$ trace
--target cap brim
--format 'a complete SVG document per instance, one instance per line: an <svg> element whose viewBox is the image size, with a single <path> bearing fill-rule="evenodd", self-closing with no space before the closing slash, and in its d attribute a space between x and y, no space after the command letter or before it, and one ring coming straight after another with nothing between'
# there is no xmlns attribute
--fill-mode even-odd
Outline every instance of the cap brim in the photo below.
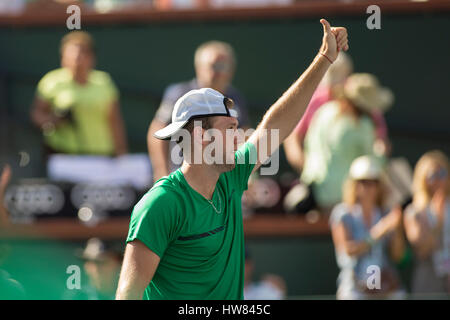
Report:
<svg viewBox="0 0 450 320"><path fill-rule="evenodd" d="M185 125L187 124L188 120L185 121L173 122L165 127L155 132L153 135L155 137L162 140L168 140L175 134Z"/></svg>

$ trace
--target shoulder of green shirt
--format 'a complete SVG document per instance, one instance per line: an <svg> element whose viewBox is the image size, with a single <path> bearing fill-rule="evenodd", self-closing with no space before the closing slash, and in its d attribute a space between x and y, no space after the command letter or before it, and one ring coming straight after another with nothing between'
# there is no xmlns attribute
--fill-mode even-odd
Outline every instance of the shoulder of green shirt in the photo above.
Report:
<svg viewBox="0 0 450 320"><path fill-rule="evenodd" d="M59 68L48 72L42 77L37 86L37 90L36 91L39 96L43 98L47 98L50 93L58 83L70 81L70 74L65 68Z"/></svg>
<svg viewBox="0 0 450 320"><path fill-rule="evenodd" d="M246 157L245 162L245 164L256 164L257 157L256 148L256 147L252 142L248 141L239 147L235 154L236 158ZM253 161L255 163L249 163Z"/></svg>
<svg viewBox="0 0 450 320"><path fill-rule="evenodd" d="M67 69L63 68L60 68L47 72L41 79L38 84L38 91L45 91L51 88L58 83L63 82L68 82L72 80L70 73ZM108 72L92 69L89 75L89 81L96 84L109 86L116 90L115 84Z"/></svg>
<svg viewBox="0 0 450 320"><path fill-rule="evenodd" d="M144 195L140 201L136 204L135 209L140 209L140 206L144 206L148 204L158 198L164 198L168 197L175 198L181 198L181 193L180 195L181 190L179 186L173 180L173 178L169 178L170 177L165 177L157 181L153 187Z"/></svg>
<svg viewBox="0 0 450 320"><path fill-rule="evenodd" d="M118 99L119 95L119 91L115 83L109 73L108 73L104 71L96 70L92 70L90 76L90 81L94 84L102 86L106 88L110 91L112 95L112 99Z"/></svg>
<svg viewBox="0 0 450 320"><path fill-rule="evenodd" d="M235 168L225 174L232 178L235 182L242 190L246 190L248 187L248 180L256 164L257 160L257 150L253 143L247 141L236 151L235 156Z"/></svg>
<svg viewBox="0 0 450 320"><path fill-rule="evenodd" d="M92 70L89 76L91 81L98 83L106 84L113 83L113 81L109 73L99 70Z"/></svg>
<svg viewBox="0 0 450 320"><path fill-rule="evenodd" d="M132 213L127 240L129 242L137 239L144 243L147 247L161 257L165 249L165 245L175 238L178 232L180 226L179 222L182 221L183 208L181 190L171 186L170 182L167 184L160 184L149 190L135 206Z"/></svg>

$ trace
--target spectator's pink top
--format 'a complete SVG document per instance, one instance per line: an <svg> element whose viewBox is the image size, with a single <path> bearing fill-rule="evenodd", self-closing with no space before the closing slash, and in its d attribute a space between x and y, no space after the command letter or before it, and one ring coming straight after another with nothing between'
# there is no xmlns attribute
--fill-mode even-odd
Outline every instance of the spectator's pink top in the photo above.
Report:
<svg viewBox="0 0 450 320"><path fill-rule="evenodd" d="M330 90L328 86L319 86L314 93L308 106L303 116L298 124L294 130L297 134L305 136L313 116L319 107L325 103L331 100L331 95Z"/></svg>
<svg viewBox="0 0 450 320"><path fill-rule="evenodd" d="M332 99L331 93L328 86L319 86L314 93L308 106L303 116L298 124L294 130L295 133L304 137L309 127L311 121L316 111L324 104ZM375 110L371 115L376 129L376 137L383 140L387 139L387 126L384 117L382 113Z"/></svg>
<svg viewBox="0 0 450 320"><path fill-rule="evenodd" d="M382 112L377 111L373 111L371 115L372 119L373 119L376 131L376 137L383 140L387 139L388 134L387 133L387 127L385 119Z"/></svg>

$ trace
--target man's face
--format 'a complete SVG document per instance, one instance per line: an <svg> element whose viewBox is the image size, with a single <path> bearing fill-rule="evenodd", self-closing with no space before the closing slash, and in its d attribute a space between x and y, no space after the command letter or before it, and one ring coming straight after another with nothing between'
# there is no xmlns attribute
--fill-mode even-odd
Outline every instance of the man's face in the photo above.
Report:
<svg viewBox="0 0 450 320"><path fill-rule="evenodd" d="M199 62L196 68L196 73L197 79L201 87L207 87L212 88L220 92L224 93L231 82L233 76L234 70L232 59L227 54L216 49L206 49L202 54Z"/></svg>
<svg viewBox="0 0 450 320"><path fill-rule="evenodd" d="M238 147L238 134L237 130L238 126L238 121L235 117L221 116L216 116L211 118L212 124L212 132L211 142L206 142L203 147L205 151L207 144L214 143L215 139L222 139L214 145L219 147L214 151L213 156L221 158L219 159L220 163L214 164L223 172L229 171L235 168L235 153ZM207 131L204 135L208 135ZM221 154L216 154L217 151Z"/></svg>
<svg viewBox="0 0 450 320"><path fill-rule="evenodd" d="M94 56L90 49L84 45L76 43L67 43L64 47L62 52L62 56L61 63L63 67L79 72L84 72L88 71L93 68L94 62Z"/></svg>

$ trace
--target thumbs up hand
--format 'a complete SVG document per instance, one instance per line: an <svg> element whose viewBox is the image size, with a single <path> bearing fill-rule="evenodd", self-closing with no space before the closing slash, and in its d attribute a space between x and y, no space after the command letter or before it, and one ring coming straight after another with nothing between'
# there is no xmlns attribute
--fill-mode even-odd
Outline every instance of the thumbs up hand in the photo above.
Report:
<svg viewBox="0 0 450 320"><path fill-rule="evenodd" d="M320 53L326 56L331 61L329 62L334 62L337 58L338 54L340 50L347 51L349 48L348 43L347 32L346 28L342 27L331 27L328 21L322 18L320 21L323 27L324 36L323 36L322 45L320 49Z"/></svg>

